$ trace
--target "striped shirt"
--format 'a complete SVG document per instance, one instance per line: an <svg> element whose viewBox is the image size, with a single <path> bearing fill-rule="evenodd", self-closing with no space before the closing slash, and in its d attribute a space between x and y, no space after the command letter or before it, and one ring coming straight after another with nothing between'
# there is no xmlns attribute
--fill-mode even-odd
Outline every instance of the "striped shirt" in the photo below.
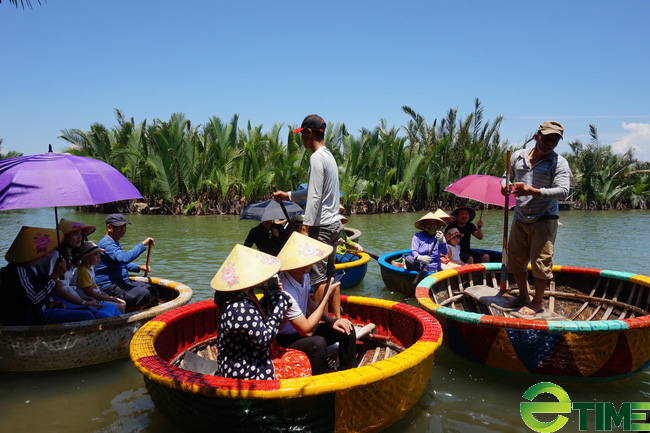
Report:
<svg viewBox="0 0 650 433"><path fill-rule="evenodd" d="M541 190L541 197L527 196L516 197L516 204L514 218L525 223L532 223L543 217L559 216L559 207L558 200L563 200L569 195L570 179L570 168L565 158L553 151L537 162L534 166L530 166L529 156L532 149L522 149L514 153L511 158L510 182L522 182L527 185L531 185ZM505 183L505 173L502 181Z"/></svg>

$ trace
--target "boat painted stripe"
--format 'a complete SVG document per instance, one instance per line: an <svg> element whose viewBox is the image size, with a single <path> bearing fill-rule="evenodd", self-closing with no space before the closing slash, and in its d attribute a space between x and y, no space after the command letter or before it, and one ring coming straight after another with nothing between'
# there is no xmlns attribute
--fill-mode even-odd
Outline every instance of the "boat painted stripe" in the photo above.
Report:
<svg viewBox="0 0 650 433"><path fill-rule="evenodd" d="M360 260L350 261L352 262L338 263L334 265L337 270L343 269L347 269L351 268L360 267L365 264L369 262L371 258L367 253L363 252L356 254L360 256Z"/></svg>
<svg viewBox="0 0 650 433"><path fill-rule="evenodd" d="M438 307L435 311L435 315L440 315L446 318L457 320L462 322L467 323L481 324L481 319L484 314L471 313L463 311L457 310L447 307Z"/></svg>
<svg viewBox="0 0 650 433"><path fill-rule="evenodd" d="M643 286L650 287L650 277L643 275L635 275L631 277L630 278L630 282L643 285Z"/></svg>
<svg viewBox="0 0 650 433"><path fill-rule="evenodd" d="M553 272L564 272L581 274L592 275L597 275L595 276L601 275L602 269L596 269L579 267L571 266L560 266L554 265L552 269Z"/></svg>
<svg viewBox="0 0 650 433"><path fill-rule="evenodd" d="M602 270L600 273L601 276L606 277L612 278L625 281L630 281L631 278L636 275L632 273L619 271L607 270Z"/></svg>

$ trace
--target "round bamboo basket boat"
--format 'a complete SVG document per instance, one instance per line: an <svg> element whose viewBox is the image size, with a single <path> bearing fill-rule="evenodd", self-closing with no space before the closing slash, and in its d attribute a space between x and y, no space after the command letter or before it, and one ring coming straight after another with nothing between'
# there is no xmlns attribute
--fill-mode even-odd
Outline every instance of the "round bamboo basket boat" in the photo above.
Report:
<svg viewBox="0 0 650 433"><path fill-rule="evenodd" d="M624 378L644 370L650 362L650 277L617 271L563 266L553 266L553 276L545 293L543 311L531 316L524 316L517 312L519 308L506 308L505 303L513 297L499 293L501 265L496 262L455 268L436 273L420 282L416 290L416 296L421 306L440 321L444 334L444 344L458 355L470 361L500 370L563 382L589 382L606 381ZM516 286L510 285L510 294L518 293Z"/></svg>
<svg viewBox="0 0 650 433"><path fill-rule="evenodd" d="M440 346L442 339L440 326L430 315L418 308L396 302L366 298L342 296L343 315L357 324L375 323L377 334L404 348L402 352L369 365L320 375L280 380L237 380L193 372L174 366L173 361L188 349L217 335L218 311L213 301L209 300L188 305L161 315L148 323L137 332L131 343L131 359L142 374L148 391L158 410L185 431L198 431L215 428L215 422L222 431L237 432L264 431L355 432L373 432L381 430L397 421L417 403L429 380L435 350Z"/></svg>
<svg viewBox="0 0 650 433"><path fill-rule="evenodd" d="M129 353L129 345L132 337L143 324L160 314L189 303L192 295L191 288L180 283L158 278L135 277L134 280L148 282L157 286L160 297L165 302L146 310L97 320L38 326L0 326L0 371L37 371L60 370L97 364L127 357Z"/></svg>
<svg viewBox="0 0 650 433"><path fill-rule="evenodd" d="M350 227L345 227L344 231L345 231L348 236L349 240L353 242L358 242L362 234L360 230Z"/></svg>
<svg viewBox="0 0 650 433"><path fill-rule="evenodd" d="M362 282L367 272L368 263L371 258L367 253L363 252L359 253L350 251L350 253L359 257L359 259L354 261L342 263L336 263L335 268L337 271L342 270L346 272L340 281L340 289L343 290L354 287Z"/></svg>

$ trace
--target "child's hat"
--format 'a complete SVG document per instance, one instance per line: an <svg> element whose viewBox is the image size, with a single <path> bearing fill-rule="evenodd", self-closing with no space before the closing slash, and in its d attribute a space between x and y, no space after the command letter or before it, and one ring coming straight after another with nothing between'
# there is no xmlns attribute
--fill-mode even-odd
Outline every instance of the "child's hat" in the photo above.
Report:
<svg viewBox="0 0 650 433"><path fill-rule="evenodd" d="M62 231L66 235L75 231L82 231L83 236L88 236L93 233L96 229L96 227L91 225L87 225L83 223L78 222L74 222L68 219L62 218L58 225L58 229Z"/></svg>
<svg viewBox="0 0 650 433"><path fill-rule="evenodd" d="M446 231L445 235L448 240L456 236L458 236L462 238L465 235L461 233L460 233L458 229L454 227Z"/></svg>
<svg viewBox="0 0 650 433"><path fill-rule="evenodd" d="M419 229L420 230L424 230L422 223L426 221L431 220L441 223L443 226L445 223L445 221L431 212L429 212L414 223L415 228Z"/></svg>
<svg viewBox="0 0 650 433"><path fill-rule="evenodd" d="M58 230L58 243L57 240L57 230L53 229L39 228L23 226L6 253L5 258L7 262L16 264L25 263L44 256L55 250L62 241L64 237L63 231Z"/></svg>
<svg viewBox="0 0 650 433"><path fill-rule="evenodd" d="M89 241L82 243L77 252L78 254L79 259L81 259L87 256L96 252L104 252L105 250L97 246L94 242L90 241Z"/></svg>
<svg viewBox="0 0 650 433"><path fill-rule="evenodd" d="M333 247L319 241L297 232L294 232L289 238L284 246L278 255L282 263L280 270L285 271L304 267L315 263L328 257L333 252Z"/></svg>
<svg viewBox="0 0 650 433"><path fill-rule="evenodd" d="M230 253L211 281L211 286L214 290L225 292L243 290L257 285L267 280L279 271L281 264L280 259L271 255L237 244Z"/></svg>

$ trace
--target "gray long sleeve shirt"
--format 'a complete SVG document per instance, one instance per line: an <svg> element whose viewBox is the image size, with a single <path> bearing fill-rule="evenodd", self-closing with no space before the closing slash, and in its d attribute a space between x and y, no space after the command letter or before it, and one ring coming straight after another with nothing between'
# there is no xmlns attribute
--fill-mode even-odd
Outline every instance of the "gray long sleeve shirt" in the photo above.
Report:
<svg viewBox="0 0 650 433"><path fill-rule="evenodd" d="M307 189L289 192L289 200L294 201L308 200L306 202L304 224L308 226L326 226L340 221L339 210L339 189L338 170L336 162L330 151L325 147L321 147L311 155Z"/></svg>
<svg viewBox="0 0 650 433"><path fill-rule="evenodd" d="M565 158L553 151L531 167L528 157L532 149L522 149L514 153L511 158L510 182L522 182L527 185L531 185L541 190L541 197L527 196L516 197L516 204L514 218L525 223L532 223L543 217L559 215L559 209L558 200L563 200L569 195L570 179L571 173L569 165ZM505 183L505 173L502 181Z"/></svg>

